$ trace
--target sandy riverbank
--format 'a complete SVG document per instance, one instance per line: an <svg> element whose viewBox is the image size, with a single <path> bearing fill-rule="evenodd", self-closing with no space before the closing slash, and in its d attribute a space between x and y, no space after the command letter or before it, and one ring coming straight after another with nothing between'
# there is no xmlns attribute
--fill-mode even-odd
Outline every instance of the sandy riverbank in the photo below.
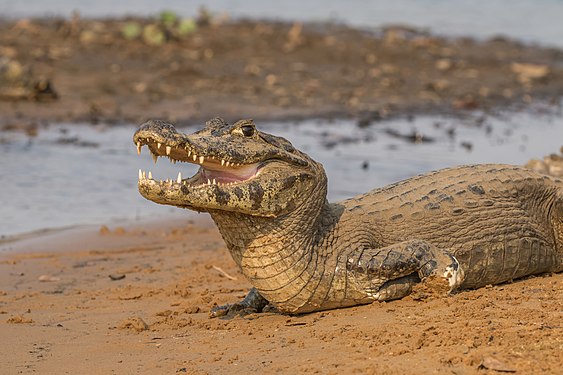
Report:
<svg viewBox="0 0 563 375"><path fill-rule="evenodd" d="M292 317L273 313L257 314L225 320L207 318L211 306L241 299L250 286L237 269L217 231L208 220L186 220L160 225L81 229L74 236L72 231L65 233L65 248L55 239L31 242L37 244L33 253L6 255L0 263L0 333L5 339L0 342L0 360L4 374L32 373L55 374L86 373L90 374L177 373L202 374L233 373L354 373L393 374L410 373L414 367L418 373L465 374L496 373L481 368L515 370L519 373L556 374L563 361L562 338L563 274L546 275L499 286L461 293L451 297L426 300L404 300Z"/></svg>

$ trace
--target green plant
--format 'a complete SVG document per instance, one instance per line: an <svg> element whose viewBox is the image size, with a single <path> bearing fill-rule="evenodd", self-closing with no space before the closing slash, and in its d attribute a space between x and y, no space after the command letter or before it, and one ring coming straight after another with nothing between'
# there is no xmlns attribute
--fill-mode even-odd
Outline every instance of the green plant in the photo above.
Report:
<svg viewBox="0 0 563 375"><path fill-rule="evenodd" d="M166 27L167 28L172 28L176 23L178 19L177 15L173 11L167 10L165 10L160 13L159 20L160 18L160 23Z"/></svg>
<svg viewBox="0 0 563 375"><path fill-rule="evenodd" d="M144 27L143 32L143 39L147 44L156 46L161 45L166 42L166 36L163 30L156 24L149 24Z"/></svg>
<svg viewBox="0 0 563 375"><path fill-rule="evenodd" d="M122 35L123 35L125 39L131 40L135 39L140 36L142 32L142 28L141 25L137 22L128 22L123 26L122 31Z"/></svg>
<svg viewBox="0 0 563 375"><path fill-rule="evenodd" d="M194 19L190 18L186 19L182 19L178 24L176 28L178 36L185 36L190 34L196 31L197 29L197 24Z"/></svg>

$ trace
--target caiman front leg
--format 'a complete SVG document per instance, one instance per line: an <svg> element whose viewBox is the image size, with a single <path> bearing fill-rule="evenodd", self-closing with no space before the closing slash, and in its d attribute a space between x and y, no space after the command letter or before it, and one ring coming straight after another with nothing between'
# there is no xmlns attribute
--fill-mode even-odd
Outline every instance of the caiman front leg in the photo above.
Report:
<svg viewBox="0 0 563 375"><path fill-rule="evenodd" d="M252 288L247 295L242 301L231 304L216 306L210 310L210 318L214 318L228 315L242 313L261 312L269 303L265 298L260 295L256 288Z"/></svg>
<svg viewBox="0 0 563 375"><path fill-rule="evenodd" d="M456 258L451 254L423 240L411 240L376 249L365 249L358 258L351 257L348 259L347 270L364 289L371 298L382 301L402 298L410 293L413 286L422 281L422 285L428 290L448 293L460 286L464 278L464 272Z"/></svg>

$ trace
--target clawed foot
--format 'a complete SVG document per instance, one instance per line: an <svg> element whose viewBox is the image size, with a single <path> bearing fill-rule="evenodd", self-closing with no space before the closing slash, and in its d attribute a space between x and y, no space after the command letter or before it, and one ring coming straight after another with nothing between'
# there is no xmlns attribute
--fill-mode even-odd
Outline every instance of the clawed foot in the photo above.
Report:
<svg viewBox="0 0 563 375"><path fill-rule="evenodd" d="M219 306L216 306L212 308L209 314L210 318L215 318L225 316L234 316L239 315L241 316L253 313L260 312L256 310L257 309L252 307L246 306L242 301L236 303L223 305Z"/></svg>
<svg viewBox="0 0 563 375"><path fill-rule="evenodd" d="M252 288L246 297L241 301L236 303L213 307L210 312L210 318L215 318L225 316L245 315L253 313L262 312L269 303L265 298L261 296L255 288Z"/></svg>

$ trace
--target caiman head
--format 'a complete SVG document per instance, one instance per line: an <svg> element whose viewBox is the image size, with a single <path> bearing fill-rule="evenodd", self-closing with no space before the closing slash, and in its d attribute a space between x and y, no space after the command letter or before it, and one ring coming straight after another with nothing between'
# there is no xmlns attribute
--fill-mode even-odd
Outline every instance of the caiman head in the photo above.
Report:
<svg viewBox="0 0 563 375"><path fill-rule="evenodd" d="M320 199L325 200L326 190L326 176L322 165L314 161L305 154L294 148L288 140L259 131L251 120L240 120L231 126L218 117L207 122L203 129L189 135L178 132L172 125L162 121L148 121L141 126L134 136L134 141L140 154L142 146L147 145L155 161L160 157L167 157L173 162L186 162L200 165L198 172L190 178L182 178L181 171L176 179L163 181L153 179L151 173L139 171L138 189L144 197L157 203L192 209L198 211L230 211L254 216L277 217L295 210L313 195L324 195Z"/></svg>

